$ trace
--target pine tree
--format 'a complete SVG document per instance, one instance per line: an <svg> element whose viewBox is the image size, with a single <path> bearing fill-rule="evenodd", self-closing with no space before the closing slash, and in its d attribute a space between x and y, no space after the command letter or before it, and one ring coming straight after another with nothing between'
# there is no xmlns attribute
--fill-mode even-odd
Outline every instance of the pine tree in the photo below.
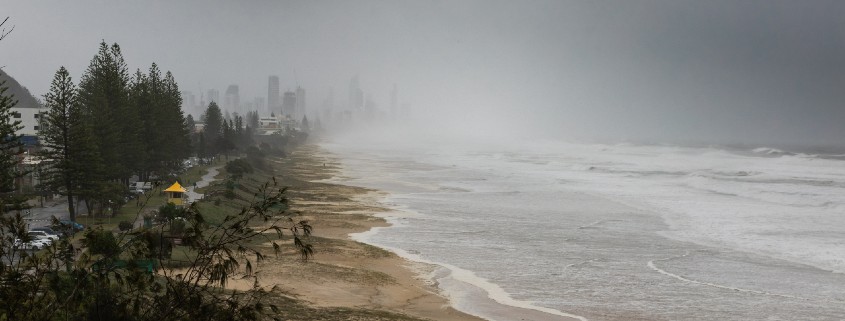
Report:
<svg viewBox="0 0 845 321"><path fill-rule="evenodd" d="M48 109L43 121L41 133L43 140L44 149L41 154L50 163L50 167L45 169L42 183L48 186L48 190L67 196L69 214L71 222L76 220L76 214L73 200L78 183L74 179L77 173L71 170L73 161L71 156L74 142L71 141L71 129L83 120L79 118L70 118L74 108L78 108L76 88L67 70L62 66L56 73L48 93L44 95L45 105Z"/></svg>
<svg viewBox="0 0 845 321"><path fill-rule="evenodd" d="M129 176L130 169L126 161L131 157L123 153L132 148L137 148L136 144L130 142L133 130L124 131L129 127L138 125L132 123L130 118L127 122L128 110L128 77L125 65L118 44L113 44L110 48L105 42L101 42L98 53L92 60L79 85L79 102L83 108L86 120L94 131L94 139L99 154L103 162L99 167L103 169L102 177L107 180L118 180ZM135 155L135 150L129 152Z"/></svg>
<svg viewBox="0 0 845 321"><path fill-rule="evenodd" d="M74 222L79 209L73 201L74 195L87 200L100 193L98 184L103 178L102 162L95 143L94 134L78 101L77 90L66 69L62 67L56 73L49 92L45 96L46 105L49 109L44 119L46 124L41 131L45 149L41 152L45 159L51 160L51 166L45 170L44 183L52 191L67 196L70 219Z"/></svg>
<svg viewBox="0 0 845 321"><path fill-rule="evenodd" d="M141 180L146 180L152 170L150 150L154 147L150 140L150 134L149 129L156 127L150 123L149 115L153 113L150 109L151 104L147 76L138 69L132 79L130 85L130 103L132 107L136 122L136 126L140 127L137 132L146 139L139 139L139 153L136 154L137 159L136 170L138 175Z"/></svg>
<svg viewBox="0 0 845 321"><path fill-rule="evenodd" d="M16 132L22 128L19 120L15 120L11 109L16 105L17 101L12 95L7 95L6 92L9 88L5 86L5 81L0 82L0 211L4 211L8 209L21 209L26 199L16 193L17 189L16 180L26 174L19 169L20 160L20 156L22 152L20 137Z"/></svg>
<svg viewBox="0 0 845 321"><path fill-rule="evenodd" d="M220 138L223 131L223 117L220 108L215 102L211 102L208 107L204 115L205 122L205 126L202 133L204 137L205 146L205 152L209 155L217 154L221 150L217 148L218 144L218 139Z"/></svg>
<svg viewBox="0 0 845 321"><path fill-rule="evenodd" d="M171 169L175 170L181 168L182 161L190 156L190 146L191 142L189 136L190 132L186 123L186 119L181 107L183 102L179 88L171 72L167 71L164 78L164 87L165 107L164 114L168 125L167 138L170 148L167 161L171 164Z"/></svg>

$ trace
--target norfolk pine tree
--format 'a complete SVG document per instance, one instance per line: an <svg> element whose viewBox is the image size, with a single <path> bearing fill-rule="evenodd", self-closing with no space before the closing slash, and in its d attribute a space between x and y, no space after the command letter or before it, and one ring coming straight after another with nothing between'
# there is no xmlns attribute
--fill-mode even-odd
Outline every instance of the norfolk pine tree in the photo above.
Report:
<svg viewBox="0 0 845 321"><path fill-rule="evenodd" d="M18 101L11 95L7 95L6 92L9 88L5 86L5 81L0 82L0 210L5 211L9 209L22 209L26 200L23 196L17 194L16 179L25 174L19 168L20 159L22 151L22 144L17 131L22 128L20 121L13 118L13 114L11 108L15 106Z"/></svg>
<svg viewBox="0 0 845 321"><path fill-rule="evenodd" d="M42 126L41 133L45 149L40 154L52 164L49 168L45 169L43 184L48 185L48 190L62 194L67 197L69 216L71 221L76 221L76 213L73 198L76 193L77 182L75 180L76 172L73 171L71 151L75 142L71 142L71 128L82 119L71 119L72 109L78 108L76 88L67 70L62 66L56 73L48 93L44 95L46 106L48 110L43 120L47 126Z"/></svg>
<svg viewBox="0 0 845 321"><path fill-rule="evenodd" d="M77 90L66 69L62 67L56 74L49 92L45 96L46 106L48 110L44 118L47 126L43 126L41 133L45 149L41 152L43 157L52 162L52 166L45 170L45 178L43 184L48 185L48 190L67 196L70 219L74 221L79 208L73 201L74 196L85 198L89 198L97 193L96 183L101 179L101 172L96 166L101 163L94 141L93 132L86 121L78 101Z"/></svg>
<svg viewBox="0 0 845 321"><path fill-rule="evenodd" d="M126 133L121 131L128 101L128 78L119 48L115 43L111 48L103 41L98 52L92 60L79 85L79 101L83 108L86 120L94 131L95 141L102 163L97 166L101 169L103 178L109 180L115 180L127 177L128 169L121 154L123 148L121 144L125 141Z"/></svg>

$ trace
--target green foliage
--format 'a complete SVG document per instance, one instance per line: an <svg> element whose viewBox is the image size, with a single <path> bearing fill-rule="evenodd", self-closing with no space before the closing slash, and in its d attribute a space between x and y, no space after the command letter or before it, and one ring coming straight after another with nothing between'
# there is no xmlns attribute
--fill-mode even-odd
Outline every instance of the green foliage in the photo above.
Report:
<svg viewBox="0 0 845 321"><path fill-rule="evenodd" d="M249 163L254 167L260 169L266 169L267 165L265 161L266 154L262 150L255 146L251 146L246 149L246 158Z"/></svg>
<svg viewBox="0 0 845 321"><path fill-rule="evenodd" d="M177 207L174 203L168 203L158 208L158 214L157 219L161 222L168 222L178 217L185 217L185 209Z"/></svg>
<svg viewBox="0 0 845 321"><path fill-rule="evenodd" d="M191 144L187 122L181 110L181 95L177 84L171 73L167 71L163 77L157 65L153 63L149 70L148 74L142 74L139 69L135 74L130 85L131 101L139 120L137 126L142 137L144 156L140 165L139 170L144 173L155 173L164 174L180 170L181 160L190 156Z"/></svg>
<svg viewBox="0 0 845 321"><path fill-rule="evenodd" d="M130 126L135 125L129 105L129 74L119 46L115 44L110 46L101 41L98 53L91 61L79 84L79 101L84 112L85 119L93 130L94 143L102 159L97 168L104 179L115 180L130 176L130 166L134 161L129 155L136 155L135 144L127 145L137 131Z"/></svg>
<svg viewBox="0 0 845 321"><path fill-rule="evenodd" d="M203 129L202 136L204 143L205 143L204 148L211 156L218 153L217 145L219 140L223 133L223 119L222 112L217 103L212 101L208 106L204 115L205 124Z"/></svg>
<svg viewBox="0 0 845 321"><path fill-rule="evenodd" d="M247 160L241 159L238 159L227 162L224 168L233 179L240 179L244 174L248 174L253 172L253 168L251 164Z"/></svg>
<svg viewBox="0 0 845 321"><path fill-rule="evenodd" d="M99 228L97 229L90 229L85 232L82 242L88 249L91 254L101 255L108 257L116 257L120 250L120 247L117 240L112 232L103 230Z"/></svg>
<svg viewBox="0 0 845 321"><path fill-rule="evenodd" d="M180 236L180 237L185 233L187 226L187 224L185 220L179 219L174 220L170 221L170 235L175 236Z"/></svg>
<svg viewBox="0 0 845 321"><path fill-rule="evenodd" d="M10 209L22 209L25 199L13 192L17 190L15 183L15 179L26 174L18 168L19 159L22 152L20 138L16 131L21 129L20 121L13 118L11 109L17 104L17 100L11 95L6 94L8 87L5 86L6 81L0 81L0 213Z"/></svg>
<svg viewBox="0 0 845 321"><path fill-rule="evenodd" d="M225 188L224 196L228 199L233 199L237 196L236 195L234 191L238 184L236 183L234 179L227 179L224 184Z"/></svg>
<svg viewBox="0 0 845 321"><path fill-rule="evenodd" d="M184 227L158 225L152 228L117 235L101 229L88 230L83 238L84 252L78 256L67 239L61 241L35 255L12 246L15 238L26 238L26 224L20 216L0 216L0 252L3 263L0 274L3 285L0 289L0 317L10 320L151 320L159 321L182 320L258 320L276 316L279 311L269 300L268 293L256 284L246 291L224 290L229 279L255 278L253 267L267 258L253 244L272 243L276 255L280 254L282 236L290 237L304 260L313 255L313 248L305 242L312 229L306 221L298 221L293 214L279 210L279 204L287 202L284 189L266 183L256 197L257 201L233 215L228 215L217 225L208 225L196 207L189 207L185 212ZM174 250L167 236L180 229L183 244L178 251L191 254L177 270L166 265ZM152 273L147 269L151 266L155 269Z"/></svg>
<svg viewBox="0 0 845 321"><path fill-rule="evenodd" d="M132 222L126 221L120 221L118 225L119 230L123 231L127 231L131 230L134 226Z"/></svg>
<svg viewBox="0 0 845 321"><path fill-rule="evenodd" d="M45 169L41 177L45 190L66 196L71 221L75 221L76 211L73 197L80 195L94 195L91 182L96 179L95 174L96 165L100 162L98 152L93 144L94 139L89 124L85 122L77 97L77 90L67 70L62 66L56 73L48 93L44 96L46 106L48 110L42 119L41 140L45 148L39 154L51 163Z"/></svg>

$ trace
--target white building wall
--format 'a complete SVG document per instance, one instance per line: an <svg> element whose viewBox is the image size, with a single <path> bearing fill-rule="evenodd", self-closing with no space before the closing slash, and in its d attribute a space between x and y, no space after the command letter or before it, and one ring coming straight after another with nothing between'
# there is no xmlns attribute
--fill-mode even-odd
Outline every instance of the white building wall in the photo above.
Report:
<svg viewBox="0 0 845 321"><path fill-rule="evenodd" d="M20 125L24 127L17 132L19 135L34 136L38 135L40 123L40 117L47 112L47 108L32 108L14 107L9 110L13 113L11 120L14 121L21 121Z"/></svg>

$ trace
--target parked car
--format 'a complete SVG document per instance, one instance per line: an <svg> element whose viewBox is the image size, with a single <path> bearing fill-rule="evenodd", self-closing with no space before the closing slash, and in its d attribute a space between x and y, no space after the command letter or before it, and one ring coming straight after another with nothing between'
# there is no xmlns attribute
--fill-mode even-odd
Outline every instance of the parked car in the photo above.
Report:
<svg viewBox="0 0 845 321"><path fill-rule="evenodd" d="M65 236L71 236L77 232L84 230L84 225L68 220L61 220L56 224L52 225L51 228L62 233Z"/></svg>
<svg viewBox="0 0 845 321"><path fill-rule="evenodd" d="M23 242L19 239L15 239L14 243L14 247L21 249L28 250L37 250L42 249L50 245L51 241L48 239L34 239L28 242Z"/></svg>
<svg viewBox="0 0 845 321"><path fill-rule="evenodd" d="M49 240L51 243L60 239L61 238L57 235L52 235L47 233L43 231L35 231L29 230L28 235L33 239L38 239Z"/></svg>
<svg viewBox="0 0 845 321"><path fill-rule="evenodd" d="M74 231L80 231L84 230L84 226L82 224L68 220L61 220L58 222L62 225L67 226L73 228Z"/></svg>
<svg viewBox="0 0 845 321"><path fill-rule="evenodd" d="M37 231L46 233L50 237L55 240L58 240L62 235L52 229L52 228L44 226L46 227L41 227L31 228L30 231Z"/></svg>

